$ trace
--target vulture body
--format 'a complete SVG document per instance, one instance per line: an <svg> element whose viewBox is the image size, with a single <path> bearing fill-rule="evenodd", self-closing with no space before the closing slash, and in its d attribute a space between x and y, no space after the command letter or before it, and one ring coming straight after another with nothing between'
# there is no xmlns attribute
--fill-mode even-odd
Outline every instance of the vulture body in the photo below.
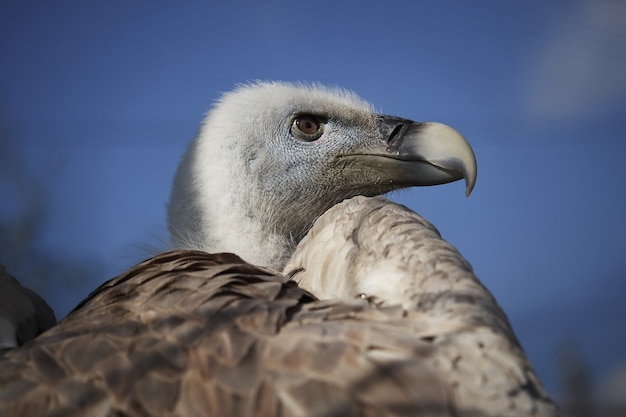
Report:
<svg viewBox="0 0 626 417"><path fill-rule="evenodd" d="M243 86L224 96L212 109L181 162L175 178L167 215L174 249L142 263L98 288L59 324L30 343L0 356L0 416L335 416L556 416L559 412L547 396L514 335L507 318L458 252L441 238L435 228L412 211L375 195L409 186L442 184L464 178L468 195L476 181L476 163L472 149L457 131L439 123L422 123L374 113L371 106L350 92L313 85L261 83Z"/></svg>
<svg viewBox="0 0 626 417"><path fill-rule="evenodd" d="M100 287L61 323L35 341L0 358L0 415L77 416L558 416L520 347L505 316L487 290L477 280L467 262L426 221L408 209L379 198L356 197L325 212L295 252L291 265L293 278L246 263L234 255L187 251L168 252L145 262ZM332 289L307 272L330 265L328 273L345 272L350 284L333 299L319 300L303 287ZM326 244L330 236L342 241L343 252L326 251L323 257L316 246ZM352 263L354 256L378 259L375 271ZM369 285L373 275L380 274L390 281L383 292ZM377 242L362 243L360 233L367 233L378 230ZM406 263L429 274L412 274L404 270ZM391 231L400 228L400 238Z"/></svg>

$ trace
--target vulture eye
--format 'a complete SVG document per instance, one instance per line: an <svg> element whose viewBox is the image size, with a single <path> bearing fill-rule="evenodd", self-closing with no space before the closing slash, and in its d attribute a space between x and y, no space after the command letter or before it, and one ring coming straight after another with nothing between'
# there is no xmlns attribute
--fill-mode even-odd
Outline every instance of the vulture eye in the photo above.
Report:
<svg viewBox="0 0 626 417"><path fill-rule="evenodd" d="M324 125L319 117L311 115L300 115L294 119L291 130L293 135L300 140L310 142L318 139L323 135Z"/></svg>

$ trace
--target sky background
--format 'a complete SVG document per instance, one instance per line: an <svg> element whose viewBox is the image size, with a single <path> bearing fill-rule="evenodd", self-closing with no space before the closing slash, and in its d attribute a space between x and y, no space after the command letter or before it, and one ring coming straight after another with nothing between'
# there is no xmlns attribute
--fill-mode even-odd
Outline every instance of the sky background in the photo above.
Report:
<svg viewBox="0 0 626 417"><path fill-rule="evenodd" d="M165 209L176 165L211 103L238 83L254 80L314 81L349 88L373 103L378 111L417 120L445 122L463 133L472 145L478 160L478 181L471 198L465 198L463 183L398 192L390 196L430 219L473 265L478 276L500 301L544 383L553 394L559 395L557 356L564 347L576 347L603 396L608 394L607 381L626 377L626 158L626 2L618 0L568 1L419 1L219 2L199 1L172 2L153 1L0 2L0 129L6 143L0 156L0 216L6 223L28 210L33 201L41 203L36 250L75 261L90 270L83 282L49 282L43 273L34 282L18 275L25 259L0 253L0 261L50 302L60 319L97 285L150 255L150 248L167 248Z"/></svg>

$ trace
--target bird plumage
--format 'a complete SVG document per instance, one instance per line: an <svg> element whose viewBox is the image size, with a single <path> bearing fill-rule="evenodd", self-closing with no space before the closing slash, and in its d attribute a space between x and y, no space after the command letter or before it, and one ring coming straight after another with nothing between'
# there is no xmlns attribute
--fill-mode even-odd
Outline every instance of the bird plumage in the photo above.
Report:
<svg viewBox="0 0 626 417"><path fill-rule="evenodd" d="M556 412L517 339L507 317L495 299L474 274L471 266L454 247L444 240L433 225L413 211L380 197L374 198L356 197L338 204L322 215L300 243L284 270L300 285L322 299L363 297L380 308L390 306L402 308L413 338L430 341L433 350L429 362L450 392L449 400L460 410L476 409L483 415L552 415Z"/></svg>
<svg viewBox="0 0 626 417"><path fill-rule="evenodd" d="M188 251L168 252L145 262L100 287L58 325L31 343L0 358L0 411L8 415L121 415L356 416L360 415L415 416L552 416L557 414L515 338L505 316L487 290L478 282L467 262L418 215L387 200L358 197L337 206L320 218L294 257L297 270L293 278L247 264L234 255ZM355 267L353 255L319 250L329 235L316 233L330 224L344 224L340 233L348 236L353 226L367 224L386 233L377 222L382 219L404 229L404 239L383 239L365 249L368 258L377 260L381 270L392 265L410 282L386 280L388 287L381 297L355 297L363 288L347 291L338 298L319 300L303 288L312 277L305 275L320 265L343 264L333 271L348 271ZM396 264L397 256L410 256L413 269L433 271L428 277L415 277ZM386 298L385 294L408 295L402 305ZM346 278L358 283L360 272ZM408 242L411 254L402 253ZM353 233L366 233L358 226Z"/></svg>

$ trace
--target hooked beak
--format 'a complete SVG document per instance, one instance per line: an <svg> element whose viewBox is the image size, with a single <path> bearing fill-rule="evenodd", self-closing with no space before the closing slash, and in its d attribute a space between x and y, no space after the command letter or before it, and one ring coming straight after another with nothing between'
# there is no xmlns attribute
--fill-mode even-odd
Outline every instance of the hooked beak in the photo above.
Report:
<svg viewBox="0 0 626 417"><path fill-rule="evenodd" d="M376 120L382 140L373 152L363 156L361 162L380 172L386 171L384 176L400 187L409 186L437 185L451 182L461 179L465 179L467 197L472 192L477 178L477 167L474 153L469 144L461 134L454 129L444 124L432 122L414 122L410 120L388 115L377 115Z"/></svg>

